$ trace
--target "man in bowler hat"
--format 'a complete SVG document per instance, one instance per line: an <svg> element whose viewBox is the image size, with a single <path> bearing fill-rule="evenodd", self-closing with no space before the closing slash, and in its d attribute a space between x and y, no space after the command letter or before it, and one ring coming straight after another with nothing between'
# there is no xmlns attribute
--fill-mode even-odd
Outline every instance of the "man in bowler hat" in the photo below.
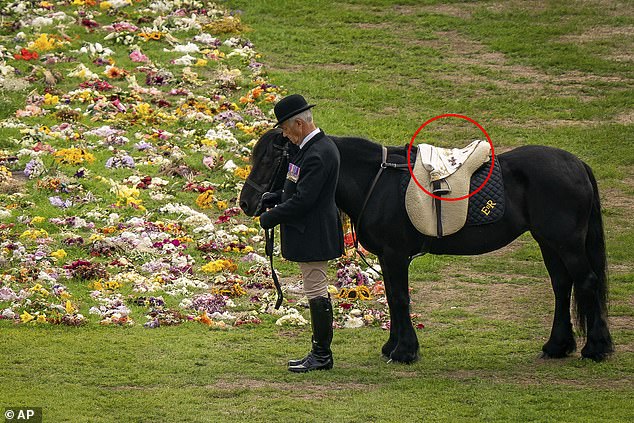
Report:
<svg viewBox="0 0 634 423"><path fill-rule="evenodd" d="M333 359L330 347L333 334L333 309L327 289L328 284L326 274L328 261L342 256L344 247L342 226L335 200L340 162L339 152L332 140L314 124L311 108L315 105L308 104L302 95L295 94L281 99L274 109L278 124L286 138L299 147L291 157L283 190L267 198L269 209L260 216L260 223L263 228L268 229L280 224L282 256L291 261L298 262L303 278L304 291L309 301L312 331L312 347L306 358L288 361L288 371L301 373L316 370L327 370L333 368Z"/></svg>

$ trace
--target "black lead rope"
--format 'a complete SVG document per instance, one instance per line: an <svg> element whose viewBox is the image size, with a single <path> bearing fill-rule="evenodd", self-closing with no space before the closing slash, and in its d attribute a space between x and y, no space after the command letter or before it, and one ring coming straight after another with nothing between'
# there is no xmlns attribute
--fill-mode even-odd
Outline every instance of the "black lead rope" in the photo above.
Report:
<svg viewBox="0 0 634 423"><path fill-rule="evenodd" d="M265 254L269 257L270 261L270 266L272 274L273 281L277 292L277 298L275 306L275 310L279 309L283 301L283 294L279 280L276 272L274 268L273 260L274 240L274 228L265 230Z"/></svg>
<svg viewBox="0 0 634 423"><path fill-rule="evenodd" d="M274 228L269 229L265 229L265 253L269 258L272 277L277 293L277 298L275 306L275 310L279 309L283 301L283 294L277 274L274 268L273 258L274 250ZM287 142L283 147L279 147L282 151L282 155L279 160L270 183L266 187L251 181L248 177L246 182L250 184L258 192L264 194L272 189L279 173L282 169L282 164L287 157L288 159L288 152L289 148ZM261 199L257 209L262 209L262 199Z"/></svg>

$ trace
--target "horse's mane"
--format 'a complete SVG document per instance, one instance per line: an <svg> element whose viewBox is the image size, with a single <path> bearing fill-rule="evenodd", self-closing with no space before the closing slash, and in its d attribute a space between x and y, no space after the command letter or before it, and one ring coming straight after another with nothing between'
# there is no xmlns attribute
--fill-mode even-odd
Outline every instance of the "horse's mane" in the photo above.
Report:
<svg viewBox="0 0 634 423"><path fill-rule="evenodd" d="M372 141L361 137L351 137L329 136L335 143L340 151L350 151L355 154L367 157L370 160L380 160L381 154L381 144ZM391 146L386 146L391 160L395 156L399 156L406 160L407 158L407 152L409 144L402 147L400 146L395 147Z"/></svg>

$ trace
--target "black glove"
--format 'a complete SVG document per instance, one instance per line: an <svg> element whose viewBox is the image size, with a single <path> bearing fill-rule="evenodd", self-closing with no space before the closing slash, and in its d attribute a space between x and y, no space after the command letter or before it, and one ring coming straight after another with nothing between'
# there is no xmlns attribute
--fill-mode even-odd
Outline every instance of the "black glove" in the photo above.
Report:
<svg viewBox="0 0 634 423"><path fill-rule="evenodd" d="M276 226L275 225L270 221L270 217L268 212L264 212L260 217L260 226L264 229L270 229Z"/></svg>
<svg viewBox="0 0 634 423"><path fill-rule="evenodd" d="M277 192L266 192L262 195L261 199L262 207L263 209L267 209L275 207L276 205L280 203L281 199L281 194Z"/></svg>

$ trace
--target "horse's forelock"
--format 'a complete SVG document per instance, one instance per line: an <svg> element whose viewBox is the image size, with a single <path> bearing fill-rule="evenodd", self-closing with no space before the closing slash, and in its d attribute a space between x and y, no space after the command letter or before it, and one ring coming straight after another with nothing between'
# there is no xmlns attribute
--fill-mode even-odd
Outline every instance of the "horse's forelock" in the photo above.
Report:
<svg viewBox="0 0 634 423"><path fill-rule="evenodd" d="M255 145L252 154L252 162L259 162L266 154L270 153L270 147L276 144L282 144L283 142L282 130L278 128L275 128L270 130L263 134Z"/></svg>

